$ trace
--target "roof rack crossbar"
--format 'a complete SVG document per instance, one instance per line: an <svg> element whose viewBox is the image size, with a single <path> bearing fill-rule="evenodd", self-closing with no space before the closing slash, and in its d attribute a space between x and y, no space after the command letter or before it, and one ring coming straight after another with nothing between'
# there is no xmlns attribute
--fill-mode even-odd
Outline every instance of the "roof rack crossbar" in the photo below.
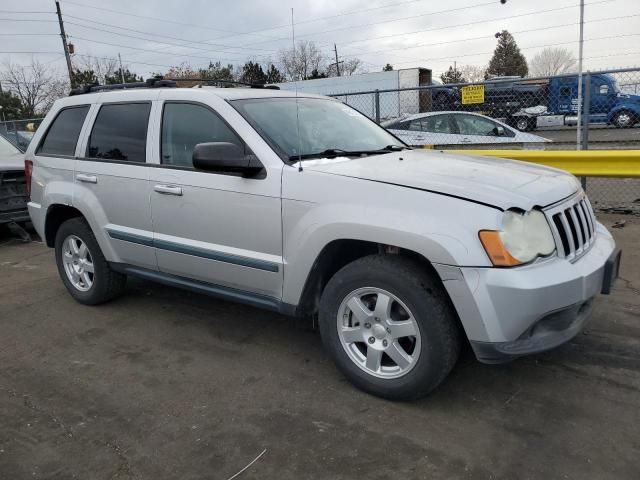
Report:
<svg viewBox="0 0 640 480"><path fill-rule="evenodd" d="M92 84L88 84L72 90L71 89L70 96L90 93L102 91L117 90L139 88L173 88L177 87L176 81L160 78L150 78L143 82L136 82L116 84L101 85L96 82Z"/></svg>
<svg viewBox="0 0 640 480"><path fill-rule="evenodd" d="M165 79L175 82L204 82L209 85L214 84L230 85L232 86L236 85L251 88L259 88L279 90L279 86L275 85L261 84L238 81L227 80L206 78L169 78Z"/></svg>

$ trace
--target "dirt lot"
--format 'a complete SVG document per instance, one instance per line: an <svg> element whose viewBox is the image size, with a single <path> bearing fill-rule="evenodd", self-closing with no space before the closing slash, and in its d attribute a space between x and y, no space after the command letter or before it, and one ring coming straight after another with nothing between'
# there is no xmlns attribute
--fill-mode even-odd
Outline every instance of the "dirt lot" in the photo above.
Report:
<svg viewBox="0 0 640 480"><path fill-rule="evenodd" d="M626 227L612 230L624 248L622 277L611 296L598 298L595 315L586 332L559 350L503 366L481 366L467 352L445 384L429 398L415 403L391 403L364 394L349 386L323 354L317 333L297 327L285 317L139 281L130 281L126 297L101 307L83 307L70 299L58 278L51 251L39 243L23 244L6 236L0 239L0 479L229 479L266 449L265 453L237 479L389 479L640 479L640 218L626 217ZM608 226L622 216L602 218Z"/></svg>

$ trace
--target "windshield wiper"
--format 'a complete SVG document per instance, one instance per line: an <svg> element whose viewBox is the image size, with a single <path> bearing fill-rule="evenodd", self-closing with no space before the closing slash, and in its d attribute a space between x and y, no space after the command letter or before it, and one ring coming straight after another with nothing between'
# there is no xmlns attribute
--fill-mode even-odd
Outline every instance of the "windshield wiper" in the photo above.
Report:
<svg viewBox="0 0 640 480"><path fill-rule="evenodd" d="M318 158L334 158L338 156L361 156L381 154L399 151L407 149L410 149L410 147L399 145L388 145L380 149L370 150L363 150L351 151L335 148L327 149L321 152L298 155L291 155L289 158L290 161L304 160Z"/></svg>

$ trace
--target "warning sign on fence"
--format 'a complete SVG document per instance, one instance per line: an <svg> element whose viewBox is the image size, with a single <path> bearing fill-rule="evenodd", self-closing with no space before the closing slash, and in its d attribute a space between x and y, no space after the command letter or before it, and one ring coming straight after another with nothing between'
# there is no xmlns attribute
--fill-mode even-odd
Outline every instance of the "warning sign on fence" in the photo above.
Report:
<svg viewBox="0 0 640 480"><path fill-rule="evenodd" d="M471 104L480 104L484 103L484 85L469 85L461 88L462 98L462 105Z"/></svg>

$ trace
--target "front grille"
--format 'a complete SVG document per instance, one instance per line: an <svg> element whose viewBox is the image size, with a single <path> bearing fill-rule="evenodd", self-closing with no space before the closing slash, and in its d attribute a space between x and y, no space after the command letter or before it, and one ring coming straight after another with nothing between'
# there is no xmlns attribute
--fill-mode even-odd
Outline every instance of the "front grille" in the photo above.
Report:
<svg viewBox="0 0 640 480"><path fill-rule="evenodd" d="M552 207L544 211L550 221L559 256L572 260L578 258L588 251L591 246L595 241L595 217L590 204L587 198L583 193L568 201Z"/></svg>

